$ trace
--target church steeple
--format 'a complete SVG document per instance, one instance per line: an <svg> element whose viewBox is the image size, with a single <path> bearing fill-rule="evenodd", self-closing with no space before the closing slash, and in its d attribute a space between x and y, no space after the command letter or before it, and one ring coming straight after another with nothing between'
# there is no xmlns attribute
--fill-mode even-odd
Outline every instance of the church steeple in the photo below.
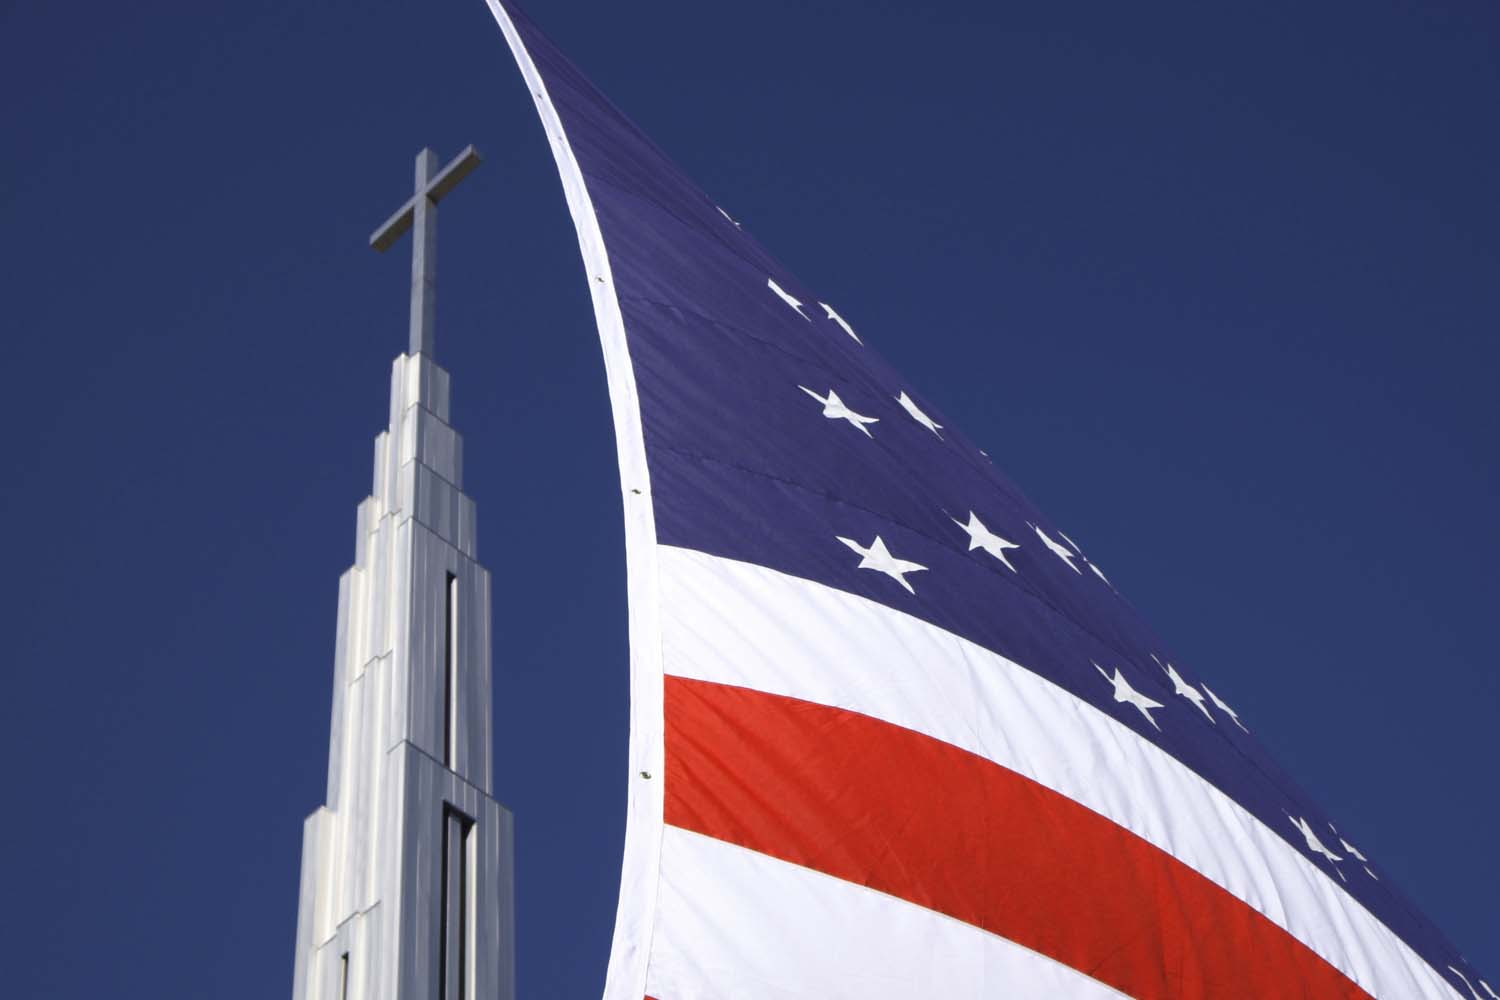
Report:
<svg viewBox="0 0 1500 1000"><path fill-rule="evenodd" d="M354 564L340 579L327 801L305 823L293 1000L511 1000L514 995L512 816L492 798L490 579L476 559L476 505L462 490L462 441L449 422L449 375L431 359L433 218L436 201L479 160L472 147L434 178L431 151L419 153L417 194L370 241L382 250L409 228L414 230L411 353L397 356L392 370L389 424L375 439L373 491L358 507Z"/></svg>

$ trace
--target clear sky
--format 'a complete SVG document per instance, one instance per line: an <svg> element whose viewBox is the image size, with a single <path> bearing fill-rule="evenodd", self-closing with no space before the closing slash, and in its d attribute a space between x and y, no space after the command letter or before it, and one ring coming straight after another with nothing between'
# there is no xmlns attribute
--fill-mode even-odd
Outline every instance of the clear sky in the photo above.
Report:
<svg viewBox="0 0 1500 1000"><path fill-rule="evenodd" d="M0 734L6 761L0 953L7 997L266 997L290 991L301 824L324 796L337 578L353 557L354 507L369 489L372 437L384 425L390 359L405 346L407 250L376 256L367 234L409 195L412 155L426 143L446 158L473 141L487 161L441 208L438 358L451 370L484 560L495 579L497 796L518 814L520 995L531 998L598 996L613 918L625 795L626 664L622 525L603 372L575 238L532 104L481 0L62 4L0 3L0 286L4 291L1 609L7 652ZM1500 16L1492 3L1053 3L536 0L528 9L578 64L728 210L841 312L1069 532L1340 823L1492 979L1500 973L1499 688L1491 632L1500 609L1496 376L1500 368Z"/></svg>

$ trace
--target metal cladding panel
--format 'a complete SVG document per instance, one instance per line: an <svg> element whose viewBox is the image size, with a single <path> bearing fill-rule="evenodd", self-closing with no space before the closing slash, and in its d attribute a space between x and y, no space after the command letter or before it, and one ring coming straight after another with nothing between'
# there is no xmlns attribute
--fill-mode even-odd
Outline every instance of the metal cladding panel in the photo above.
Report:
<svg viewBox="0 0 1500 1000"><path fill-rule="evenodd" d="M355 554L355 565L362 565L367 561L370 539L383 512L383 505L376 497L372 496L362 501L357 508L356 521Z"/></svg>
<svg viewBox="0 0 1500 1000"><path fill-rule="evenodd" d="M489 578L487 572L469 560L456 556L452 570L456 579L459 601L456 641L459 662L469 667L457 672L458 689L456 701L458 711L453 721L455 728L455 757L451 766L461 777L487 793L490 787L491 755L491 687L487 615L481 610L488 607Z"/></svg>
<svg viewBox="0 0 1500 1000"><path fill-rule="evenodd" d="M369 875L374 845L367 833L373 826L374 797L377 785L376 767L364 766L351 769L354 779L339 807L346 820L340 870L342 877L339 896L343 912L353 912L364 908L372 897ZM379 678L375 671L368 670L347 686L349 721L346 737L350 755L361 760L372 760L376 752L378 717L375 711Z"/></svg>
<svg viewBox="0 0 1500 1000"><path fill-rule="evenodd" d="M392 495L388 473L390 469L390 446L391 436L388 431L382 431L375 436L373 447L373 467L371 495L383 508L388 506Z"/></svg>
<svg viewBox="0 0 1500 1000"><path fill-rule="evenodd" d="M421 526L409 521L406 526L411 541L409 641L407 645L408 711L407 727L402 736L437 760L444 760L443 729L445 678L445 621L446 575L449 570L449 547Z"/></svg>
<svg viewBox="0 0 1500 1000"><path fill-rule="evenodd" d="M450 377L447 372L423 354L404 357L405 379L405 402L407 406L420 405L445 422L450 421Z"/></svg>
<svg viewBox="0 0 1500 1000"><path fill-rule="evenodd" d="M336 632L329 748L329 766L326 796L328 802L337 802L345 757L341 751L344 723L344 690L352 666L351 631L349 624L352 613L352 594L355 571L351 569L340 576L338 603L338 624Z"/></svg>
<svg viewBox="0 0 1500 1000"><path fill-rule="evenodd" d="M362 674L371 660L381 654L375 643L375 631L373 620L377 612L374 592L377 582L371 571L361 566L355 566L348 575L351 598L351 606L348 619L341 626L347 636L347 656L342 662L347 673L351 677ZM370 536L377 540L381 537L378 531Z"/></svg>
<svg viewBox="0 0 1500 1000"><path fill-rule="evenodd" d="M394 629L398 623L393 621L390 613L400 584L394 577L405 565L401 545L399 522L388 515L379 521L371 547L371 558L361 585L367 599L358 606L357 618L363 646L357 659L364 660L388 654L396 643Z"/></svg>
<svg viewBox="0 0 1500 1000"><path fill-rule="evenodd" d="M389 408L388 425L393 430L401 426L402 415L410 404L407 372L409 355L403 354L398 356L392 361L388 401Z"/></svg>
<svg viewBox="0 0 1500 1000"><path fill-rule="evenodd" d="M476 548L475 528L476 520L474 502L449 482L423 463L413 462L403 465L401 477L402 506L415 519L470 558L474 556Z"/></svg>
<svg viewBox="0 0 1500 1000"><path fill-rule="evenodd" d="M385 521L394 537L390 555L391 566L380 585L371 589L383 595L387 613L381 616L382 648L392 659L390 720L393 728L386 734L388 742L405 738L411 732L413 707L411 687L412 623L412 574L414 570L413 554L411 550L411 522L388 517Z"/></svg>
<svg viewBox="0 0 1500 1000"><path fill-rule="evenodd" d="M491 620L488 610L491 606L491 578L487 570L472 561L465 561L464 588L470 613L461 617L463 651L473 668L463 673L465 687L460 704L462 708L459 772L486 794L493 794L493 684Z"/></svg>
<svg viewBox="0 0 1500 1000"><path fill-rule="evenodd" d="M319 897L319 881L326 867L324 844L328 813L325 807L310 814L304 822L303 833L302 868L299 883L298 916L294 972L293 997L304 996L313 959L313 949L317 939L317 905Z"/></svg>
<svg viewBox="0 0 1500 1000"><path fill-rule="evenodd" d="M413 460L420 461L457 487L462 487L462 451L461 438L453 428L422 407L414 407L407 410L402 419L399 461L404 464Z"/></svg>

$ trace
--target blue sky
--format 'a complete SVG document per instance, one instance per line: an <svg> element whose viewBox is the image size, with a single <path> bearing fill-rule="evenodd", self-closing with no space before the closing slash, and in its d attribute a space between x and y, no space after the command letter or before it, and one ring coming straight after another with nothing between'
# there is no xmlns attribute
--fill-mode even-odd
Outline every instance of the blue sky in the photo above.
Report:
<svg viewBox="0 0 1500 1000"><path fill-rule="evenodd" d="M531 103L481 0L310 4L9 4L0 9L0 225L8 330L2 406L11 473L0 479L0 513L10 528L0 583L10 676L0 729L10 767L0 951L12 996L268 996L289 990L302 817L322 802L337 578L353 557L354 507L368 490L372 436L384 425L389 360L405 346L406 252L378 257L364 240L409 193L412 154L426 143L446 157L473 141L487 161L442 207L438 356L451 371L485 562L495 576L497 796L517 813L522 996L597 996L612 923L623 818L626 705L623 543L603 371L571 225ZM1500 17L1489 4L1269 3L1232 11L1199 4L781 2L740 5L539 0L528 8L576 62L743 224L832 303L1069 532L1340 823L1483 970L1500 976L1500 855L1495 850L1498 681L1489 633L1497 612L1497 323L1500 319Z"/></svg>

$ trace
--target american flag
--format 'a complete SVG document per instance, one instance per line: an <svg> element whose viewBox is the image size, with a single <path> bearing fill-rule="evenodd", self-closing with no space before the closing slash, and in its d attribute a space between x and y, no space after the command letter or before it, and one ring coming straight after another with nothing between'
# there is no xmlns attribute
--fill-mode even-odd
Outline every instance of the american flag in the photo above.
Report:
<svg viewBox="0 0 1500 1000"><path fill-rule="evenodd" d="M1066 528L1049 520L911 384L879 357L837 305L789 273L602 96L513 3L487 0L533 95L576 225L608 371L626 519L632 675L630 791L621 889L607 1000L718 998L1244 997L1500 999L1490 985L1267 755L1216 680L1172 656Z"/></svg>

